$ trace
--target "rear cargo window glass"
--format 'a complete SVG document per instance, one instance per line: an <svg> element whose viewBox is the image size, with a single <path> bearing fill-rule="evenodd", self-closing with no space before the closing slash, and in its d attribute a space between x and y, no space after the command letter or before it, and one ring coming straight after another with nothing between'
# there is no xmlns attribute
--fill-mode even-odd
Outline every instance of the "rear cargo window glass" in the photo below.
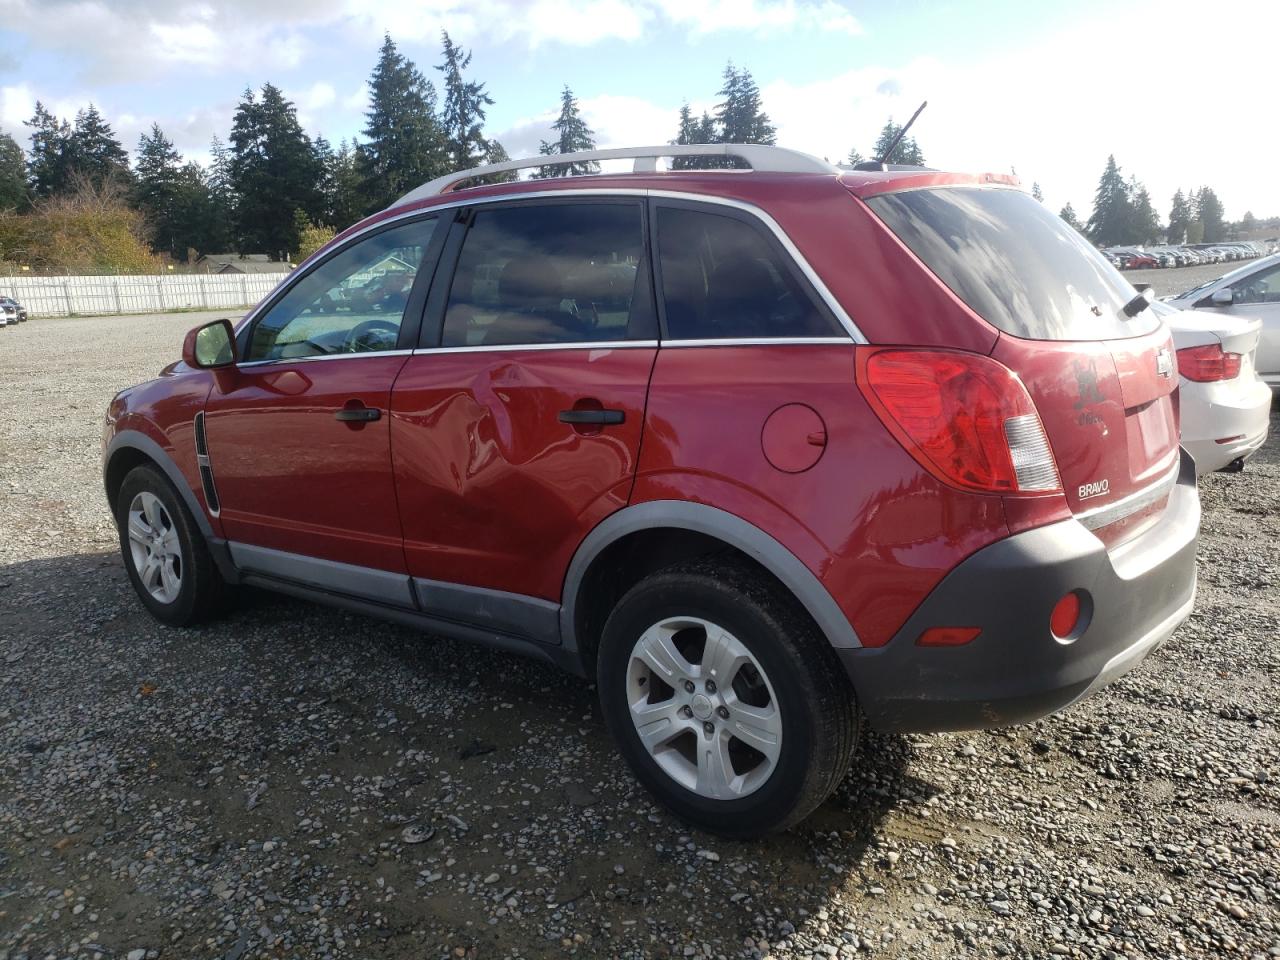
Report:
<svg viewBox="0 0 1280 960"><path fill-rule="evenodd" d="M806 338L839 336L841 331L816 305L788 267L780 250L770 243L762 231L740 219L693 210L663 207L658 212L658 241L668 338L675 340L737 338Z"/></svg>
<svg viewBox="0 0 1280 960"><path fill-rule="evenodd" d="M909 191L872 197L867 203L913 252L974 311L1000 330L1020 338L1050 340L1101 340L1141 335L1155 329L1159 321L1149 309L1130 319L1122 311L1137 292L1082 236L1032 197L1015 190L955 187Z"/></svg>

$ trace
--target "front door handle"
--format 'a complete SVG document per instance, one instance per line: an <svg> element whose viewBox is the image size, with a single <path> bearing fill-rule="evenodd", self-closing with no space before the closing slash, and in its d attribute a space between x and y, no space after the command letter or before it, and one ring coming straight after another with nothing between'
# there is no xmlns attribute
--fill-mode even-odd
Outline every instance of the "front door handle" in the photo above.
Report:
<svg viewBox="0 0 1280 960"><path fill-rule="evenodd" d="M558 416L559 422L575 425L613 425L622 424L625 420L625 414L623 410L613 409L572 409L561 411Z"/></svg>
<svg viewBox="0 0 1280 960"><path fill-rule="evenodd" d="M370 422L380 420L381 412L378 408L355 407L338 410L334 415L335 419L344 422Z"/></svg>

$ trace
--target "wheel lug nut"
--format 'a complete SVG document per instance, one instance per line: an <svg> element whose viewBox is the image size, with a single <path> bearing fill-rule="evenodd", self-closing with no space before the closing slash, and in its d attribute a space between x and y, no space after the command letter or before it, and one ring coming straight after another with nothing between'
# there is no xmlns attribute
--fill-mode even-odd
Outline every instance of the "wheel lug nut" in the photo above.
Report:
<svg viewBox="0 0 1280 960"><path fill-rule="evenodd" d="M684 681L684 685L686 692L691 693L695 693L695 686L693 682L689 680Z"/></svg>
<svg viewBox="0 0 1280 960"><path fill-rule="evenodd" d="M729 710L724 706L720 706L717 710L718 715L723 719L729 719Z"/></svg>
<svg viewBox="0 0 1280 960"><path fill-rule="evenodd" d="M684 705L680 710L681 715L687 718L692 717L692 709L688 705Z"/></svg>
<svg viewBox="0 0 1280 960"><path fill-rule="evenodd" d="M715 727L713 723L709 722L704 722L704 732L708 735L712 735L715 731Z"/></svg>
<svg viewBox="0 0 1280 960"><path fill-rule="evenodd" d="M707 693L716 693L716 685L714 681L715 680L707 679L705 686Z"/></svg>

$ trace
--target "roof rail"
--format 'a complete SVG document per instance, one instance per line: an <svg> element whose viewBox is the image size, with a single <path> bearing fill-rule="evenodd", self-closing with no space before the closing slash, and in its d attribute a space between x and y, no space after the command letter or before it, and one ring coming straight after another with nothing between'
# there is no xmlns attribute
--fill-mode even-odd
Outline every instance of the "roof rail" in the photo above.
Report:
<svg viewBox="0 0 1280 960"><path fill-rule="evenodd" d="M450 192L460 183L483 176L520 170L568 164L578 164L617 159L634 159L633 173L656 172L658 158L692 157L733 157L746 163L755 172L813 173L832 174L841 172L836 166L809 154L769 145L723 143L725 144L665 145L596 150L554 155L543 155L481 166L449 174L429 181L401 197L394 206Z"/></svg>

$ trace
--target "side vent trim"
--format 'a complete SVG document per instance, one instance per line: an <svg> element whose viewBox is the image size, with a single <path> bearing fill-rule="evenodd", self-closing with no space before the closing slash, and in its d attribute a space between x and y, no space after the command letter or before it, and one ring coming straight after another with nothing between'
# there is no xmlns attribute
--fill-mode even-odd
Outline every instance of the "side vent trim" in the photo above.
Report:
<svg viewBox="0 0 1280 960"><path fill-rule="evenodd" d="M220 503L214 481L214 477L209 458L205 428L205 413L201 411L196 414L194 424L194 436L197 462L205 501L210 514L215 517L219 516L220 510Z"/></svg>

